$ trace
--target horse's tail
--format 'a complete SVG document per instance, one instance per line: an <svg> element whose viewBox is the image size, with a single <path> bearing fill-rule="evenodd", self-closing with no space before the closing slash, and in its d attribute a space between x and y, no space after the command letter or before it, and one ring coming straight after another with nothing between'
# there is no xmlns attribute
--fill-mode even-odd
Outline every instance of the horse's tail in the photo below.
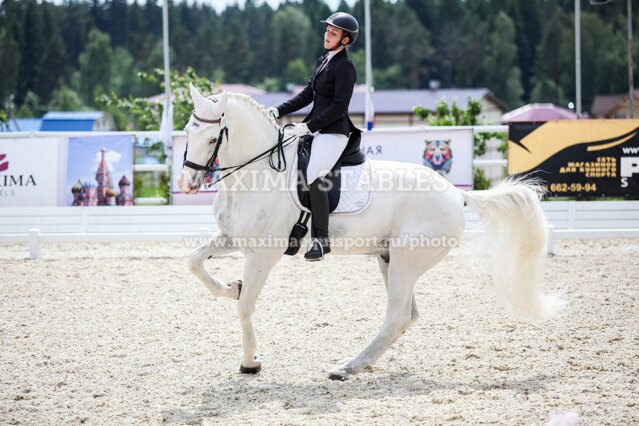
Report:
<svg viewBox="0 0 639 426"><path fill-rule="evenodd" d="M544 261L547 247L547 229L545 217L539 201L544 192L543 187L533 180L510 178L488 190L464 192L464 198L468 206L478 213L485 224L492 253L492 273L499 293L515 310L525 315L540 318L549 318L558 313L565 304L558 294L550 295L544 294L541 287Z"/></svg>

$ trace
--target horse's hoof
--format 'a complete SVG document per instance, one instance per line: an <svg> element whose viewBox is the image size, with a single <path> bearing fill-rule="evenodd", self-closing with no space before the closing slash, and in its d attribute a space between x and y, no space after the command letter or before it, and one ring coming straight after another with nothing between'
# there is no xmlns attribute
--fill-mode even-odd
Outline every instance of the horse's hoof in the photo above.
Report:
<svg viewBox="0 0 639 426"><path fill-rule="evenodd" d="M330 373L329 378L330 380L339 381L346 381L348 377L345 375L343 375L335 373Z"/></svg>
<svg viewBox="0 0 639 426"><path fill-rule="evenodd" d="M240 365L240 369L239 369L242 374L258 374L261 370L261 365L259 365L255 367L245 367L242 365Z"/></svg>
<svg viewBox="0 0 639 426"><path fill-rule="evenodd" d="M343 381L347 380L352 373L348 367L347 368L347 364L343 364L329 372L329 379L332 380L339 381Z"/></svg>
<svg viewBox="0 0 639 426"><path fill-rule="evenodd" d="M242 280L237 280L228 284L231 294L231 298L238 300L241 294L242 287L243 283Z"/></svg>

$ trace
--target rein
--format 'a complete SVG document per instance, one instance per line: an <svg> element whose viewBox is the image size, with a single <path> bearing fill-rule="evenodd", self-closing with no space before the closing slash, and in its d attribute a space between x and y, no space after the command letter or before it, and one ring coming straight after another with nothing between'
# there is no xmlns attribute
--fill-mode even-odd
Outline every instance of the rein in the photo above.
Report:
<svg viewBox="0 0 639 426"><path fill-rule="evenodd" d="M282 172L286 170L287 165L284 153L284 148L289 145L296 136L291 136L284 141L284 130L288 127L292 127L294 124L287 124L283 127L278 129L278 140L277 144L242 164L218 169L220 171L225 171L230 170L229 172L218 178L211 184L214 185L241 169L251 164L269 157L269 164L272 169L278 172ZM218 138L212 139L210 143L216 143L214 151L205 165L200 165L187 160L186 159L188 148L188 143L185 149L183 167L188 167L199 171L214 172L213 164L218 154L219 149L222 143L225 134L228 141L228 128L226 125L226 118L224 114L217 120L202 119L193 112L192 114L195 119L204 123L211 124L222 124ZM274 155L277 155L277 164L275 164Z"/></svg>

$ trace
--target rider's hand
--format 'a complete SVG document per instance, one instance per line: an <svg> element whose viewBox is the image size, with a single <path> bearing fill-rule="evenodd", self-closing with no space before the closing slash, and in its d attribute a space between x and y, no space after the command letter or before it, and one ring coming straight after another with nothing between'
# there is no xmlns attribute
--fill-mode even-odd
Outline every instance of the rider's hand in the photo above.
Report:
<svg viewBox="0 0 639 426"><path fill-rule="evenodd" d="M267 113L271 115L276 119L280 118L279 117L279 112L277 108L275 107L270 107L267 109Z"/></svg>
<svg viewBox="0 0 639 426"><path fill-rule="evenodd" d="M298 123L300 124L295 124L292 130L292 134L297 137L301 137L310 133L310 131L306 123Z"/></svg>

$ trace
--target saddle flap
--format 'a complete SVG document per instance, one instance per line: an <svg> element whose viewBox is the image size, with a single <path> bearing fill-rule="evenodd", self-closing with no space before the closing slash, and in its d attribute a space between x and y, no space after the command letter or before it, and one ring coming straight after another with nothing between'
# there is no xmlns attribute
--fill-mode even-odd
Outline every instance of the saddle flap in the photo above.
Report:
<svg viewBox="0 0 639 426"><path fill-rule="evenodd" d="M370 160L364 158L364 162L355 166L348 166L341 163L339 170L334 170L329 173L334 180L332 188L333 198L332 204L329 191L329 211L333 214L354 214L362 211L367 208L370 203L372 195L370 190L372 181ZM288 177L288 191L290 199L296 207L305 212L310 212L308 201L308 187L306 183L306 170L308 162L308 156L304 155L300 156L299 153L310 153L310 144L303 146L299 146L292 160ZM300 139L299 144L304 143L304 139Z"/></svg>

